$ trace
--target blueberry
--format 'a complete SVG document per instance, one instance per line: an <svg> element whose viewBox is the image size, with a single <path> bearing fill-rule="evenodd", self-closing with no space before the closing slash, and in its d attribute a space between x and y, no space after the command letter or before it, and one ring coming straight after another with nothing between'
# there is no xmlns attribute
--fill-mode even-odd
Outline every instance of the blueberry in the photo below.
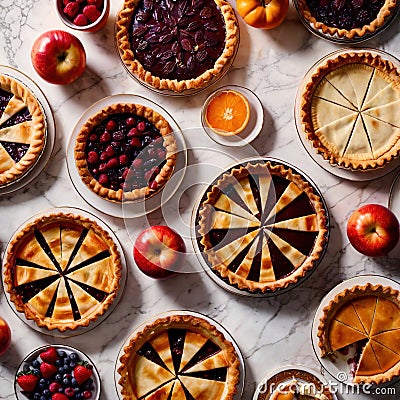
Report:
<svg viewBox="0 0 400 400"><path fill-rule="evenodd" d="M58 354L60 358L65 358L66 356L66 352L62 350L60 350L59 349Z"/></svg>
<svg viewBox="0 0 400 400"><path fill-rule="evenodd" d="M40 393L36 392L35 394L34 392L33 399L36 400L40 400L41 396Z"/></svg>
<svg viewBox="0 0 400 400"><path fill-rule="evenodd" d="M73 379L72 377L71 382L72 387L78 387L79 385L76 379L74 377Z"/></svg>
<svg viewBox="0 0 400 400"><path fill-rule="evenodd" d="M69 365L71 369L74 369L76 366L77 365L76 362L71 361Z"/></svg>
<svg viewBox="0 0 400 400"><path fill-rule="evenodd" d="M36 375L40 375L40 370L37 368L33 368L32 370L32 374Z"/></svg>
<svg viewBox="0 0 400 400"><path fill-rule="evenodd" d="M39 360L34 360L32 363L32 367L37 368L39 368L41 363L40 364Z"/></svg>
<svg viewBox="0 0 400 400"><path fill-rule="evenodd" d="M40 400L48 400L48 397L44 396L42 396L41 395Z"/></svg>
<svg viewBox="0 0 400 400"><path fill-rule="evenodd" d="M59 374L56 374L54 380L55 378L55 381L59 383L62 382L63 379L61 373L57 373Z"/></svg>
<svg viewBox="0 0 400 400"><path fill-rule="evenodd" d="M27 364L26 363L23 367L23 371L25 372L29 372L30 370L30 366Z"/></svg>
<svg viewBox="0 0 400 400"><path fill-rule="evenodd" d="M73 352L71 353L70 353L69 357L71 361L79 362L77 361L79 361L79 357L77 353Z"/></svg>

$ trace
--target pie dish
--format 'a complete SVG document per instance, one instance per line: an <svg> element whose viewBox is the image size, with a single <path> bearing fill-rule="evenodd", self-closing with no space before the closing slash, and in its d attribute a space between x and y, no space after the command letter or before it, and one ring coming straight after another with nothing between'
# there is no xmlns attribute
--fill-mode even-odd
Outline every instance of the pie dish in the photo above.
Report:
<svg viewBox="0 0 400 400"><path fill-rule="evenodd" d="M62 332L88 326L90 322L94 321L106 311L115 299L120 286L121 270L121 259L116 245L107 232L94 221L82 216L70 213L54 212L40 217L26 224L14 235L9 244L5 255L3 269L5 290L9 293L10 301L14 304L17 311L24 313L26 318L35 322L37 326Z"/></svg>
<svg viewBox="0 0 400 400"><path fill-rule="evenodd" d="M391 19L396 11L397 0L360 0L356 1L346 0L325 1L315 0L297 0L297 8L300 14L309 25L318 32L322 32L326 37L331 38L344 39L349 41L366 39L386 25L389 19Z"/></svg>
<svg viewBox="0 0 400 400"><path fill-rule="evenodd" d="M82 180L91 190L105 200L120 202L124 200L131 201L142 200L160 191L172 175L176 163L177 153L176 140L168 121L156 111L144 105L125 103L117 103L103 108L85 122L78 133L75 144L74 153L77 169Z"/></svg>
<svg viewBox="0 0 400 400"><path fill-rule="evenodd" d="M350 50L329 56L317 65L304 86L300 107L300 121L307 139L318 153L331 164L352 170L366 171L382 167L400 154L400 117L396 109L400 103L400 71L394 64L377 53L365 50L355 51Z"/></svg>
<svg viewBox="0 0 400 400"><path fill-rule="evenodd" d="M10 76L0 74L0 186L12 183L30 170L38 160L44 148L46 141L46 126L44 113L36 98L28 88Z"/></svg>
<svg viewBox="0 0 400 400"><path fill-rule="evenodd" d="M232 343L211 323L200 317L189 315L174 314L169 316L161 317L150 323L132 337L120 358L120 366L118 370L122 399L136 400L141 399L156 399L163 398L171 400L207 399L220 400L232 400L237 390L237 385L239 381L239 359Z"/></svg>
<svg viewBox="0 0 400 400"><path fill-rule="evenodd" d="M125 0L116 22L116 41L123 63L131 73L141 81L158 90L167 90L178 93L193 89L201 89L220 76L233 59L236 53L239 42L239 28L237 18L231 5L226 0L206 0L189 2L185 0L164 0L157 2L150 0L143 1L135 0Z"/></svg>
<svg viewBox="0 0 400 400"><path fill-rule="evenodd" d="M324 309L318 328L319 347L321 352L321 357L328 357L335 360L335 352L345 351L350 346L356 346L356 354L354 360L350 360L354 363L354 373L353 382L357 384L363 383L374 384L379 384L389 381L400 374L400 292L388 286L368 284L361 286L356 286L344 290L336 295Z"/></svg>
<svg viewBox="0 0 400 400"><path fill-rule="evenodd" d="M296 283L318 264L324 253L328 238L328 214L321 197L306 179L292 168L277 161L256 160L238 165L224 173L208 187L200 202L197 223L197 240L201 254L207 265L218 277L231 286L252 293L263 293L285 288L292 283Z"/></svg>

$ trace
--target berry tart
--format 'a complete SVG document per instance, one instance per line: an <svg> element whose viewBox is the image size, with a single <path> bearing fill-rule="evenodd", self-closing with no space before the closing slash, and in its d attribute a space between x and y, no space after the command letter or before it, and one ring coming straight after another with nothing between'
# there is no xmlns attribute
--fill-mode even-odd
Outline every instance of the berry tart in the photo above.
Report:
<svg viewBox="0 0 400 400"><path fill-rule="evenodd" d="M125 103L119 103L105 107L85 122L76 139L74 153L77 169L82 180L91 190L105 200L120 202L142 200L159 192L170 178L175 168L177 156L176 140L168 121L160 114L148 107L142 105Z"/></svg>
<svg viewBox="0 0 400 400"><path fill-rule="evenodd" d="M353 382L357 384L363 383L376 384L387 382L400 375L400 292L388 286L374 285L369 283L363 286L356 286L344 290L335 296L323 310L323 314L319 321L318 332L319 346L321 353L321 357L328 357L334 362L338 352L347 353L346 349L352 346L356 348L355 355L351 360L353 377Z"/></svg>
<svg viewBox="0 0 400 400"><path fill-rule="evenodd" d="M5 289L17 311L24 313L26 318L33 321L40 327L63 332L87 326L105 313L115 299L120 286L121 270L121 261L117 246L108 233L94 221L82 216L70 213L54 212L37 218L27 223L13 236L6 250L3 269Z"/></svg>
<svg viewBox="0 0 400 400"><path fill-rule="evenodd" d="M175 92L181 92L192 89L201 89L222 75L233 60L239 44L239 29L236 16L230 4L224 0L162 0L158 1L150 0L125 0L122 8L117 17L117 45L123 62L130 72L141 81L159 90L169 90Z"/></svg>
<svg viewBox="0 0 400 400"><path fill-rule="evenodd" d="M0 186L12 183L31 170L40 157L45 146L47 133L46 129L45 116L41 106L32 92L25 86L16 80L8 76L0 74Z"/></svg>
<svg viewBox="0 0 400 400"><path fill-rule="evenodd" d="M373 170L385 165L400 154L400 116L398 109L400 102L400 71L397 66L376 52L364 50L350 50L330 55L317 66L306 83L302 94L300 108L300 121L306 137L319 154L333 165L353 170Z"/></svg>
<svg viewBox="0 0 400 400"><path fill-rule="evenodd" d="M225 400L233 400L239 380L239 367L240 363L234 347L214 325L202 318L191 315L176 315L161 317L146 326L131 338L120 359L120 365L118 372L120 376L121 394L123 400L154 399L185 400L202 399Z"/></svg>
<svg viewBox="0 0 400 400"><path fill-rule="evenodd" d="M328 214L321 197L306 179L291 167L274 161L259 160L236 166L224 173L209 186L202 198L198 212L197 225L197 240L201 255L210 269L224 282L239 289L253 293L275 292L297 282L317 265L324 253L328 238Z"/></svg>
<svg viewBox="0 0 400 400"><path fill-rule="evenodd" d="M297 7L301 15L310 26L326 35L325 37L342 39L350 41L366 39L372 34L376 32L386 24L389 18L393 17L397 9L397 0L297 0Z"/></svg>

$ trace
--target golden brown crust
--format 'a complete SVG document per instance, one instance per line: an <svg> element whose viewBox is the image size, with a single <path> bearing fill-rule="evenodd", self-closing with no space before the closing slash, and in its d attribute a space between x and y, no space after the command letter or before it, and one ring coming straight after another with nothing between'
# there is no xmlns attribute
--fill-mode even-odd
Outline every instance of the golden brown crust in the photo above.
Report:
<svg viewBox="0 0 400 400"><path fill-rule="evenodd" d="M62 332L88 326L92 322L96 320L106 312L115 299L120 288L121 270L122 266L119 252L117 246L112 239L107 231L106 231L94 221L80 215L69 213L60 212L42 216L32 222L28 223L17 232L10 241L5 257L3 270L5 289L9 293L11 302L14 304L17 311L25 314L26 318L35 322L38 326L52 330L56 329ZM75 321L66 321L49 317L38 315L34 308L30 307L29 303L24 303L21 297L16 291L14 285L14 272L16 264L16 259L27 236L39 228L56 221L68 223L73 229L74 226L83 227L93 231L104 243L107 246L110 253L110 262L111 266L108 271L112 271L112 276L108 276L106 280L109 291L105 299L101 301L95 309L80 319ZM49 304L52 299L48 299Z"/></svg>
<svg viewBox="0 0 400 400"><path fill-rule="evenodd" d="M316 30L320 30L324 33L334 37L350 39L360 38L373 33L378 29L382 27L397 5L397 0L386 0L376 18L369 24L365 25L360 28L356 28L348 30L326 25L315 18L310 11L306 0L298 0L297 2L299 10L303 16Z"/></svg>
<svg viewBox="0 0 400 400"><path fill-rule="evenodd" d="M237 385L239 381L239 360L233 345L216 327L204 319L192 315L176 314L170 316L162 317L147 325L134 336L130 340L128 344L124 349L124 353L120 358L120 365L118 372L120 376L119 383L122 388L121 393L123 400L137 400L130 377L130 371L134 370L135 365L139 356L137 352L144 344L169 329L186 329L192 332L198 333L206 339L210 339L224 352L224 356L229 366L225 384L224 395L217 400L232 400L237 390Z"/></svg>
<svg viewBox="0 0 400 400"><path fill-rule="evenodd" d="M255 164L249 163L244 167L232 169L229 173L224 173L207 194L207 198L201 205L199 212L199 233L201 237L200 243L204 248L205 255L212 267L211 268L219 273L222 278L227 278L231 284L235 285L240 289L265 292L286 288L290 284L295 283L314 267L320 258L327 242L328 224L328 218L324 207L320 197L315 192L311 185L307 182L299 175L293 172L291 168L286 168L282 165L268 162ZM258 282L249 280L242 276L237 274L229 269L227 264L224 260L220 260L213 250L213 246L209 240L207 233L210 229L210 216L213 210L213 205L221 194L220 190L232 183L236 182L250 174L268 174L281 176L292 182L299 188L306 193L316 212L319 228L312 253L308 255L304 262L289 275L278 280L265 282Z"/></svg>
<svg viewBox="0 0 400 400"><path fill-rule="evenodd" d="M376 69L385 80L395 88L400 91L400 72L391 61L383 59L379 55L368 52L360 51L348 51L328 59L323 64L318 66L305 85L302 95L300 107L300 120L306 137L310 142L315 150L326 160L333 165L337 165L344 168L361 171L374 169L382 167L399 155L400 151L400 137L395 135L393 140L388 143L384 153L379 153L371 157L365 157L355 158L342 154L327 147L321 139L314 126L315 120L315 111L312 109L314 94L318 86L327 74L337 69L346 65L357 64L363 64Z"/></svg>
<svg viewBox="0 0 400 400"><path fill-rule="evenodd" d="M80 176L82 180L91 190L104 199L111 201L122 202L123 200L132 201L143 199L159 191L170 178L174 170L176 164L177 154L176 140L171 127L166 119L157 112L148 107L139 104L123 103L117 103L104 108L91 117L83 126L77 136L74 151L76 165ZM155 179L158 185L156 191L147 186L127 192L120 189L116 191L103 186L93 177L88 168L85 150L87 140L90 134L95 127L112 114L118 113L130 113L135 114L146 119L154 125L159 131L163 138L163 144L166 150L166 162L162 167Z"/></svg>
<svg viewBox="0 0 400 400"><path fill-rule="evenodd" d="M237 19L234 11L231 5L225 0L214 0L221 11L226 25L226 32L225 47L222 53L215 63L213 68L206 71L199 76L192 79L184 80L173 80L160 78L154 75L149 71L145 70L141 63L136 59L130 45L129 36L129 29L132 17L140 0L125 0L121 10L118 15L116 24L117 28L117 43L121 56L122 60L132 73L140 80L160 90L170 90L176 92L183 92L186 90L202 88L221 74L226 65L230 63L236 52L239 42L239 28Z"/></svg>
<svg viewBox="0 0 400 400"><path fill-rule="evenodd" d="M31 168L33 167L42 153L46 143L46 137L47 131L44 113L40 105L34 95L23 85L12 78L4 75L0 75L0 88L8 92L13 94L18 98L22 100L27 107L32 117L32 121L29 130L29 149L19 162L15 163L11 168L0 173L0 186L11 182L19 178Z"/></svg>

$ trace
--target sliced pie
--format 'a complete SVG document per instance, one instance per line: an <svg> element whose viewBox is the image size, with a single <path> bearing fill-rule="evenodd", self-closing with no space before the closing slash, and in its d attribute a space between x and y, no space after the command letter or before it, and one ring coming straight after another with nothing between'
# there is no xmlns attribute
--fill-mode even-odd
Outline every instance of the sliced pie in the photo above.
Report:
<svg viewBox="0 0 400 400"><path fill-rule="evenodd" d="M0 74L0 186L11 183L25 174L35 165L43 151L46 141L46 126L44 113L36 98L28 88L16 80L8 76Z"/></svg>
<svg viewBox="0 0 400 400"><path fill-rule="evenodd" d="M170 90L176 92L182 92L189 89L200 89L219 77L235 56L239 42L239 27L233 8L226 0L196 0L192 1L182 0L162 0L158 1L148 0L125 0L121 10L117 17L117 44L123 62L131 72L140 80L159 90Z"/></svg>
<svg viewBox="0 0 400 400"><path fill-rule="evenodd" d="M143 105L126 103L118 103L106 107L98 112L86 121L78 134L75 145L75 157L77 169L82 180L91 190L101 197L107 200L120 202L124 200L132 201L144 199L160 191L172 175L176 164L177 150L175 137L167 120L157 112Z"/></svg>
<svg viewBox="0 0 400 400"><path fill-rule="evenodd" d="M303 94L300 115L302 125L307 138L315 149L319 153L332 164L351 169L360 170L369 170L381 167L399 155L400 149L400 116L397 111L400 104L400 72L392 62L384 59L380 56L366 51L352 51L339 54L323 62L318 66L305 86Z"/></svg>
<svg viewBox="0 0 400 400"><path fill-rule="evenodd" d="M39 218L26 224L11 240L6 252L4 266L4 277L5 287L18 312L24 313L27 319L35 321L38 326L52 330L57 329L61 331L72 330L89 324L105 312L114 300L120 287L121 269L120 255L116 245L108 233L95 222L79 215L57 212Z"/></svg>
<svg viewBox="0 0 400 400"><path fill-rule="evenodd" d="M239 379L239 360L232 343L226 339L216 327L202 318L189 315L177 315L160 318L146 326L131 339L120 359L121 364L118 370L120 377L121 393L124 400L164 399L173 400L232 400L236 392Z"/></svg>
<svg viewBox="0 0 400 400"><path fill-rule="evenodd" d="M220 278L232 285L244 290L264 292L286 287L291 283L295 283L317 264L322 256L327 241L328 229L328 216L322 200L307 180L291 168L276 162L263 160L240 165L225 172L210 185L202 199L198 213L198 239L199 247L207 264Z"/></svg>
<svg viewBox="0 0 400 400"><path fill-rule="evenodd" d="M392 288L379 285L368 284L364 286L355 286L340 293L324 308L318 329L319 345L322 357L328 356L334 359L336 351L344 349L348 346L355 345L358 350L356 356L356 368L353 381L357 383L371 383L378 384L389 381L400 374L400 349L399 345L400 333L400 293Z"/></svg>

